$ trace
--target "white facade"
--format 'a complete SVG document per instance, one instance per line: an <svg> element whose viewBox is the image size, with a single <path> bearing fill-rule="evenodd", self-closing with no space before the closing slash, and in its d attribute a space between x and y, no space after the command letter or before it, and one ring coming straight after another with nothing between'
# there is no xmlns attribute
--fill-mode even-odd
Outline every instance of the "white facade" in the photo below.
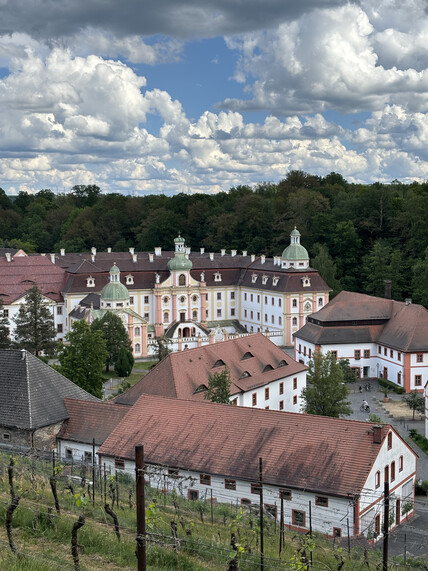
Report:
<svg viewBox="0 0 428 571"><path fill-rule="evenodd" d="M394 514L394 521L390 518L390 529L414 514L414 484L416 473L416 456L402 439L392 430L384 440L377 458L362 490L355 490L355 494L343 497L300 489L274 485L267 483L263 485L263 500L266 511L280 519L281 496L284 500L284 522L287 527L303 531L309 529L309 510L311 510L313 529L329 536L347 536L347 519L349 519L351 536L361 534L372 540L382 536L383 516L383 496L386 471L390 482L391 510ZM179 469L179 467L148 466L146 479L152 487L176 492L189 499L210 500L241 505L259 504L259 483L235 478L231 475L216 475ZM135 464L131 461L102 456L99 461L112 473L121 470L134 477L135 473Z"/></svg>

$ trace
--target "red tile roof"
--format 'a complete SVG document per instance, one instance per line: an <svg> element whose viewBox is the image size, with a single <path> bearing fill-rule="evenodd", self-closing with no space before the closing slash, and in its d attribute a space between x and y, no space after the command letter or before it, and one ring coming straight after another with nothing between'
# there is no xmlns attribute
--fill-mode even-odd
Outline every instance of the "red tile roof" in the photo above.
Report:
<svg viewBox="0 0 428 571"><path fill-rule="evenodd" d="M49 257L40 255L16 257L11 261L7 262L6 258L0 258L0 297L5 305L9 304L21 297L36 283L45 296L57 302L63 301L61 293L65 284L66 278L66 271L52 263Z"/></svg>
<svg viewBox="0 0 428 571"><path fill-rule="evenodd" d="M94 438L96 445L102 444L112 431L118 424L129 410L128 408L108 402L103 402L91 403L81 400L65 398L64 402L69 418L64 423L58 434L58 438L84 443L92 444ZM87 406L91 404L94 406Z"/></svg>
<svg viewBox="0 0 428 571"><path fill-rule="evenodd" d="M253 481L258 481L258 459L263 457L264 481L268 484L283 486L342 496L359 493L362 489L379 451L381 445L373 443L372 425L364 422L217 404L209 402L194 402L143 394L99 449L99 454L133 460L136 445L143 444L146 463L173 466L181 469ZM385 425L382 429L382 441L391 427Z"/></svg>
<svg viewBox="0 0 428 571"><path fill-rule="evenodd" d="M161 395L176 398L198 400L204 400L203 393L195 393L200 386L208 384L208 375L223 371L226 364L230 372L231 382L231 394L237 394L298 373L307 368L289 356L262 334L258 333L253 335L174 353L167 356L133 387L124 393L115 398L115 402L122 404L133 404L143 393ZM250 355L254 357L243 359L244 355ZM264 371L267 366L272 366L271 370ZM241 377L247 372L249 376ZM213 366L220 361L217 367Z"/></svg>

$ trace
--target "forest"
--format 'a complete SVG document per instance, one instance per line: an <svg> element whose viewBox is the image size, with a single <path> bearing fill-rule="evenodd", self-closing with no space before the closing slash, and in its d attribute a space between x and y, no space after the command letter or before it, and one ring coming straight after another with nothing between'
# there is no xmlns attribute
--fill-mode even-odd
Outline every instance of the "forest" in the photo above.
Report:
<svg viewBox="0 0 428 571"><path fill-rule="evenodd" d="M301 234L301 242L308 249L312 267L318 269L335 294L343 289L383 296L385 279L392 280L392 298L399 300L410 298L428 308L428 182L405 184L395 181L390 184L375 183L368 185L348 183L338 172L321 177L301 171L292 171L278 183L263 182L253 186L238 186L217 194L194 194L127 196L120 194L104 194L97 185L76 185L68 193L56 194L47 188L33 194L21 191L17 196L9 196L0 187L0 247L22 248L28 253L43 253L58 252L60 248L75 252L88 251L92 247L102 250L124 251L133 246L139 251L152 251L157 245L167 250L173 250L173 240L180 232L192 250L218 251L223 248L270 256L279 255L289 243L291 230L296 226Z"/></svg>

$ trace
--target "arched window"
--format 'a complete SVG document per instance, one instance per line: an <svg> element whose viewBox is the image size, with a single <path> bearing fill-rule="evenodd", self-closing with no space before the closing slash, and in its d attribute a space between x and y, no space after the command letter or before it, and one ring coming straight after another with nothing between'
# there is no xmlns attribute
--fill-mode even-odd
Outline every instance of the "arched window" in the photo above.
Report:
<svg viewBox="0 0 428 571"><path fill-rule="evenodd" d="M169 314L168 312L164 312L163 319L164 322L168 322L169 320Z"/></svg>
<svg viewBox="0 0 428 571"><path fill-rule="evenodd" d="M186 284L186 278L184 274L181 274L179 277L179 286L185 286Z"/></svg>
<svg viewBox="0 0 428 571"><path fill-rule="evenodd" d="M297 325L297 317L293 317L292 322L292 324L293 326Z"/></svg>
<svg viewBox="0 0 428 571"><path fill-rule="evenodd" d="M135 351L136 353L140 353L141 352L141 348L140 343L136 343L135 346Z"/></svg>
<svg viewBox="0 0 428 571"><path fill-rule="evenodd" d="M140 336L140 327L136 327L135 330L135 336Z"/></svg>
<svg viewBox="0 0 428 571"><path fill-rule="evenodd" d="M198 313L197 310L193 310L192 315L192 319L195 321L197 321L198 317Z"/></svg>
<svg viewBox="0 0 428 571"><path fill-rule="evenodd" d="M323 305L323 298L318 298L318 305L321 306Z"/></svg>
<svg viewBox="0 0 428 571"><path fill-rule="evenodd" d="M293 299L292 302L292 307L295 308L297 307L297 299Z"/></svg>

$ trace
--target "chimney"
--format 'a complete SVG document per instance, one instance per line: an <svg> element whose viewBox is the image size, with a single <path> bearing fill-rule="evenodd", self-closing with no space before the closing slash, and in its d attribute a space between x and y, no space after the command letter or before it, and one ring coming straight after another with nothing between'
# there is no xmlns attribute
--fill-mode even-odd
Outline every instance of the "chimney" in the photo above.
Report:
<svg viewBox="0 0 428 571"><path fill-rule="evenodd" d="M160 247L155 247L155 255L157 256L161 256L162 254L162 248Z"/></svg>
<svg viewBox="0 0 428 571"><path fill-rule="evenodd" d="M261 259L261 264L264 264L265 262L265 255L261 255L260 261Z"/></svg>
<svg viewBox="0 0 428 571"><path fill-rule="evenodd" d="M214 261L214 253L210 253L209 256L210 254L210 260L213 261Z"/></svg>
<svg viewBox="0 0 428 571"><path fill-rule="evenodd" d="M255 260L255 256L253 253L251 256L251 262L254 262Z"/></svg>
<svg viewBox="0 0 428 571"><path fill-rule="evenodd" d="M134 264L135 263L137 262L137 254L133 253L135 254L132 254L132 258Z"/></svg>
<svg viewBox="0 0 428 571"><path fill-rule="evenodd" d="M191 252L191 248L190 247L186 247L186 255L189 256Z"/></svg>
<svg viewBox="0 0 428 571"><path fill-rule="evenodd" d="M63 248L64 249L60 249L60 255L63 256L65 255L65 249Z"/></svg>
<svg viewBox="0 0 428 571"><path fill-rule="evenodd" d="M373 443L376 444L381 444L382 442L382 426L380 425L374 425L372 429L373 433Z"/></svg>
<svg viewBox="0 0 428 571"><path fill-rule="evenodd" d="M247 256L247 250L244 250L242 253L243 256Z"/></svg>
<svg viewBox="0 0 428 571"><path fill-rule="evenodd" d="M154 255L153 253L149 253L149 260L151 264L154 260Z"/></svg>
<svg viewBox="0 0 428 571"><path fill-rule="evenodd" d="M91 257L92 262L94 263L95 261L95 254L92 254Z"/></svg>
<svg viewBox="0 0 428 571"><path fill-rule="evenodd" d="M111 247L108 247L107 250L108 253L111 253L112 249Z"/></svg>
<svg viewBox="0 0 428 571"><path fill-rule="evenodd" d="M201 255L204 254L205 250L205 248L200 248L200 253Z"/></svg>
<svg viewBox="0 0 428 571"><path fill-rule="evenodd" d="M412 304L412 299L410 298L406 298L405 301L405 305L408 306Z"/></svg>
<svg viewBox="0 0 428 571"><path fill-rule="evenodd" d="M129 252L132 256L133 255L135 250L134 247L129 247Z"/></svg>
<svg viewBox="0 0 428 571"><path fill-rule="evenodd" d="M226 250L225 249L221 249L221 256L224 256L226 252Z"/></svg>
<svg viewBox="0 0 428 571"><path fill-rule="evenodd" d="M10 252L6 252L5 255L7 262L11 262L11 254Z"/></svg>
<svg viewBox="0 0 428 571"><path fill-rule="evenodd" d="M384 280L384 295L385 299L391 299L391 280Z"/></svg>
<svg viewBox="0 0 428 571"><path fill-rule="evenodd" d="M92 247L91 249L91 253L94 257L95 256L97 251L95 247Z"/></svg>
<svg viewBox="0 0 428 571"><path fill-rule="evenodd" d="M232 257L236 256L237 252L237 250L231 250L231 255Z"/></svg>
<svg viewBox="0 0 428 571"><path fill-rule="evenodd" d="M51 253L50 255L51 261L54 265L55 263L55 253Z"/></svg>
<svg viewBox="0 0 428 571"><path fill-rule="evenodd" d="M21 349L21 360L24 361L25 361L26 357L26 351L25 349Z"/></svg>

